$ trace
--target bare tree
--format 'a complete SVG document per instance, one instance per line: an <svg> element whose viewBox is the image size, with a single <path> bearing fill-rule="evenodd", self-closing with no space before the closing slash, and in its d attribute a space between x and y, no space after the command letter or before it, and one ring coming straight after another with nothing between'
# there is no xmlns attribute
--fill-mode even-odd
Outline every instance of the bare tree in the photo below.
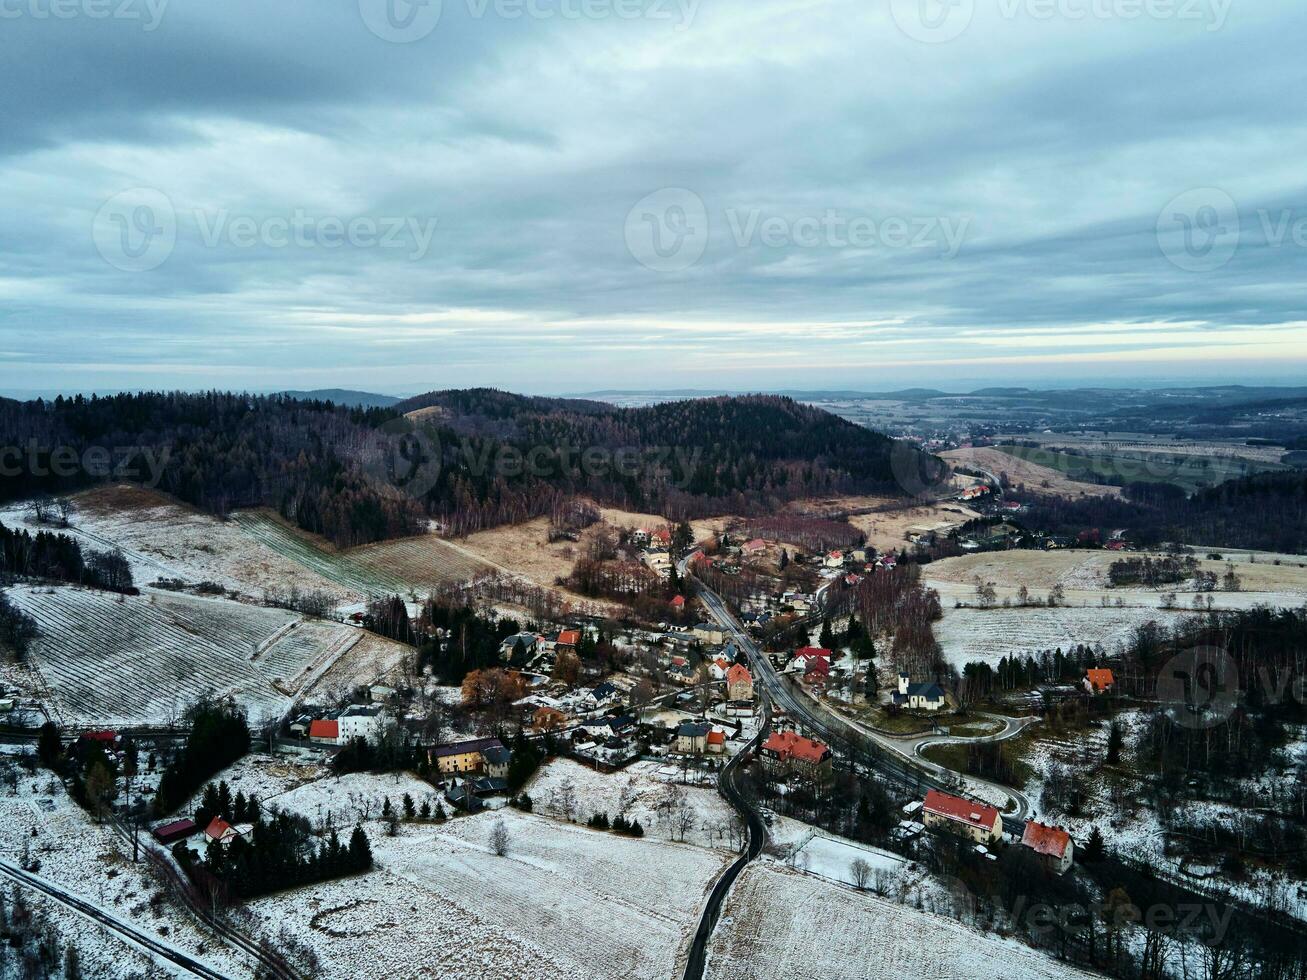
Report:
<svg viewBox="0 0 1307 980"><path fill-rule="evenodd" d="M854 886L860 891L866 890L871 879L872 871L873 870L870 864L862 858L857 858L850 863L850 871Z"/></svg>
<svg viewBox="0 0 1307 980"><path fill-rule="evenodd" d="M504 821L499 818L491 828L490 844L493 851L497 856L504 857L508 853L509 843L509 832Z"/></svg>

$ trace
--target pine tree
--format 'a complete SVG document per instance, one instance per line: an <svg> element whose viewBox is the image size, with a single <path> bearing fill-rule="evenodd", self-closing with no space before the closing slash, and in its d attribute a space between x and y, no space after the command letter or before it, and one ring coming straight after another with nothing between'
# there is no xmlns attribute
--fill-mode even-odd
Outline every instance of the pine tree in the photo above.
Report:
<svg viewBox="0 0 1307 980"><path fill-rule="evenodd" d="M404 819L408 821L414 820L416 815L416 810L414 801L409 793L404 793L403 802Z"/></svg>
<svg viewBox="0 0 1307 980"><path fill-rule="evenodd" d="M357 872L371 869L373 862L369 839L361 826L356 824L351 836L349 847L350 864L352 869Z"/></svg>
<svg viewBox="0 0 1307 980"><path fill-rule="evenodd" d="M1106 850L1103 836L1098 827L1094 826L1091 831L1090 837L1081 853L1082 860L1087 863L1094 863L1103 859Z"/></svg>
<svg viewBox="0 0 1307 980"><path fill-rule="evenodd" d="M420 809L420 816L422 820L430 820L432 813L430 802L425 799Z"/></svg>

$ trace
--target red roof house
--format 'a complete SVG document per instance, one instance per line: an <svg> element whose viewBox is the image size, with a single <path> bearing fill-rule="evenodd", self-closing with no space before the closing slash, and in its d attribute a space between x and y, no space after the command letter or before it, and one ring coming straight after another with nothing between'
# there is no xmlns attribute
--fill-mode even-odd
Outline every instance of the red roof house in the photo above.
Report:
<svg viewBox="0 0 1307 980"><path fill-rule="evenodd" d="M564 630L559 632L557 640L557 645L562 646L576 646L580 639L580 632L577 630Z"/></svg>
<svg viewBox="0 0 1307 980"><path fill-rule="evenodd" d="M339 738L339 723L334 720L315 720L310 723L309 736L310 740L338 742Z"/></svg>
<svg viewBox="0 0 1307 980"><path fill-rule="evenodd" d="M152 834L160 843L171 844L189 837L198 832L198 827L192 819L179 819L159 826L153 829Z"/></svg>
<svg viewBox="0 0 1307 980"><path fill-rule="evenodd" d="M763 758L784 764L792 762L811 767L818 766L831 758L830 749L822 743L799 735L792 731L774 732L761 746L760 752Z"/></svg>
<svg viewBox="0 0 1307 980"><path fill-rule="evenodd" d="M682 609L685 605L685 600L683 596L677 594L670 602L671 606L676 609Z"/></svg>
<svg viewBox="0 0 1307 980"><path fill-rule="evenodd" d="M710 730L707 736L707 744L709 751L719 752L724 750L726 738L722 730Z"/></svg>
<svg viewBox="0 0 1307 980"><path fill-rule="evenodd" d="M1044 825L1033 820L1026 823L1021 843L1035 852L1049 866L1059 874L1064 873L1072 862L1074 845L1068 832L1058 827Z"/></svg>
<svg viewBox="0 0 1307 980"><path fill-rule="evenodd" d="M923 804L923 819L927 826L940 826L955 833L961 833L976 840L993 840L998 838L1002 833L1001 815L997 808L931 789L928 793Z"/></svg>
<svg viewBox="0 0 1307 980"><path fill-rule="evenodd" d="M1114 675L1110 669L1087 669L1083 684L1091 694L1100 694L1110 691L1114 686Z"/></svg>
<svg viewBox="0 0 1307 980"><path fill-rule="evenodd" d="M826 659L828 662L832 657L832 650L825 648L808 646L799 648L795 651L795 658L804 657L818 657Z"/></svg>
<svg viewBox="0 0 1307 980"><path fill-rule="evenodd" d="M241 835L238 831L219 817L214 816L205 830L206 839L215 843L224 844Z"/></svg>

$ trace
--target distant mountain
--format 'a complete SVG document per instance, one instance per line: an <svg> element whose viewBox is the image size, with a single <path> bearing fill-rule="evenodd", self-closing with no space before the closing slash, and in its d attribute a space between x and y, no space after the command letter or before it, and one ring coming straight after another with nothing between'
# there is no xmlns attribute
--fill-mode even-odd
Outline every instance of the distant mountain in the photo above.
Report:
<svg viewBox="0 0 1307 980"><path fill-rule="evenodd" d="M387 395L344 389L318 389L303 391L290 390L279 392L281 395L303 401L329 401L340 406L359 408L389 408L402 400L398 397Z"/></svg>

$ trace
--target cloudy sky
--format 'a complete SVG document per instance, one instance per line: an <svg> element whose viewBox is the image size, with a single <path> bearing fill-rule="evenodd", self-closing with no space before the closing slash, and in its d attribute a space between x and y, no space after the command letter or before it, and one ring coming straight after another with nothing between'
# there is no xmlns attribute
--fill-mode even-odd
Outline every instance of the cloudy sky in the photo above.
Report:
<svg viewBox="0 0 1307 980"><path fill-rule="evenodd" d="M1290 0L404 0L0 0L0 389L351 387L400 393L477 383L545 393L613 388L956 387L994 382L1295 381L1307 365L1307 118L1300 106L1307 83L1307 5Z"/></svg>

